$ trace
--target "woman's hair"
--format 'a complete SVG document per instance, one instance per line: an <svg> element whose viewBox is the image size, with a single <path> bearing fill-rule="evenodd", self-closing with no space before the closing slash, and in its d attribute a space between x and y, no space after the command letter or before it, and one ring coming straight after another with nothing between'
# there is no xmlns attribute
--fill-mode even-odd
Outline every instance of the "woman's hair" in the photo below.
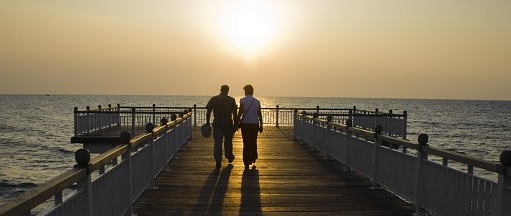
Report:
<svg viewBox="0 0 511 216"><path fill-rule="evenodd" d="M246 95L253 95L253 91L254 91L252 86L250 84L246 84L248 85L245 85L243 89L244 89Z"/></svg>

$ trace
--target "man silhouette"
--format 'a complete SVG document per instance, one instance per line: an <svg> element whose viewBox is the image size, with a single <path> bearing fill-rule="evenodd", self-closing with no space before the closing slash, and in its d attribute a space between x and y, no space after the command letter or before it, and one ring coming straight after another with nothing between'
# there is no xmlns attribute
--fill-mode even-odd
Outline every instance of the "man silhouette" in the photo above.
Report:
<svg viewBox="0 0 511 216"><path fill-rule="evenodd" d="M216 166L219 167L221 166L222 156L222 143L224 144L225 156L231 164L235 157L232 152L233 147L232 142L234 132L234 128L235 122L237 126L237 116L236 112L237 110L237 106L234 98L227 95L229 91L229 86L225 85L221 85L220 94L212 97L209 101L206 106L207 111L206 114L206 124L210 124L211 112L213 112L213 121L212 128L213 126L214 148L213 155L216 162Z"/></svg>

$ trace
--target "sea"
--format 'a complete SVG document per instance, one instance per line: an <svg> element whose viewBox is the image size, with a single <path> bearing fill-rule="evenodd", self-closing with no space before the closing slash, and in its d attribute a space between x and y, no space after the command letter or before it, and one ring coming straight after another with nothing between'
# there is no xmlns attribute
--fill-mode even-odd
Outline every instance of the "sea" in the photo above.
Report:
<svg viewBox="0 0 511 216"><path fill-rule="evenodd" d="M5 202L34 187L51 179L74 166L74 153L82 145L69 142L73 134L73 112L74 106L83 111L87 105L94 109L99 105L105 108L108 104L126 106L164 106L187 107L204 107L211 96L148 96L82 95L0 95L0 204ZM402 113L407 110L408 116L407 138L412 141L416 141L419 134L424 133L429 135L429 145L489 161L498 161L501 150L511 147L511 101L472 100L420 99L351 98L317 97L258 97L261 101L263 107L299 108L354 108L368 110L378 109L383 112ZM234 96L239 103L240 96Z"/></svg>

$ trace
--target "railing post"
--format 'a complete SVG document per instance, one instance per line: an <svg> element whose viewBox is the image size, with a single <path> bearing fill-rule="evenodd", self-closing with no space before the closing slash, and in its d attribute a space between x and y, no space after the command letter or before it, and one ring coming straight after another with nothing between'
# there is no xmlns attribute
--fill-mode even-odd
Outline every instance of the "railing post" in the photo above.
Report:
<svg viewBox="0 0 511 216"><path fill-rule="evenodd" d="M511 173L508 173L508 170L511 170L511 149L509 148L501 152L500 157L500 162L502 165L503 170L498 176L498 183L496 191L496 195L494 197L492 202L493 206L492 213L493 216L500 216L511 215L511 205L509 204L511 201Z"/></svg>
<svg viewBox="0 0 511 216"><path fill-rule="evenodd" d="M63 201L63 195L62 191L58 192L54 197L54 205L56 206L62 203Z"/></svg>
<svg viewBox="0 0 511 216"><path fill-rule="evenodd" d="M79 167L87 169L87 176L81 179L77 182L77 188L83 190L86 195L84 204L85 204L83 215L87 215L91 216L94 215L93 197L93 193L92 182L91 174L88 168L88 165L90 161L90 153L87 149L83 148L79 149L75 152L75 159L76 163L75 167Z"/></svg>
<svg viewBox="0 0 511 216"><path fill-rule="evenodd" d="M77 110L78 112L78 107L74 107L74 136L77 136L78 134L78 119L77 114L78 116Z"/></svg>
<svg viewBox="0 0 511 216"><path fill-rule="evenodd" d="M155 189L156 189L155 184L155 177L157 173L157 171L155 168L155 152L154 141L156 137L153 130L155 127L155 125L151 123L147 123L146 126L146 131L147 133L151 133L151 139L149 144L151 149L151 171L152 169L151 176L152 174L151 179L152 179L148 187L148 188Z"/></svg>
<svg viewBox="0 0 511 216"><path fill-rule="evenodd" d="M351 125L354 125L354 121L355 121L354 115L357 114L356 106L353 106L353 109L349 111L349 118L347 119L351 120Z"/></svg>
<svg viewBox="0 0 511 216"><path fill-rule="evenodd" d="M194 122L193 126L196 127L197 125L197 106L195 103L194 106L193 111L194 109L193 114L194 118Z"/></svg>
<svg viewBox="0 0 511 216"><path fill-rule="evenodd" d="M305 109L302 113L302 114L301 118L302 117L301 122L302 126L301 124L301 138L302 142L305 142L304 128L305 122L305 118L306 112Z"/></svg>
<svg viewBox="0 0 511 216"><path fill-rule="evenodd" d="M103 115L101 111L102 111L102 109L101 105L98 105L98 114L97 114L99 117L99 123L98 127L99 126L98 130L101 131L103 128Z"/></svg>
<svg viewBox="0 0 511 216"><path fill-rule="evenodd" d="M349 142L352 135L352 133L349 128L353 126L352 123L352 119L348 119L346 122L346 127L347 125L346 132L346 143L344 151L346 155L345 160L345 166L344 171L352 171L352 169L349 165L349 148L350 144ZM351 113L351 110L350 111Z"/></svg>
<svg viewBox="0 0 511 216"><path fill-rule="evenodd" d="M381 189L381 187L377 182L377 168L379 160L378 153L378 151L382 144L382 140L380 138L379 140L379 135L382 134L383 129L381 125L378 125L374 127L375 135L375 139L373 147L373 155L372 174L371 178L372 182L372 186L371 189Z"/></svg>
<svg viewBox="0 0 511 216"><path fill-rule="evenodd" d="M181 119L181 120L180 124L176 125L179 127L180 137L179 142L178 144L180 148L184 143L184 134L185 130L183 122L184 123L183 117L185 116L181 113L180 112L179 116Z"/></svg>
<svg viewBox="0 0 511 216"><path fill-rule="evenodd" d="M173 155L172 158L173 158L178 155L174 154L177 152L178 135L179 131L177 131L178 129L177 124L174 124L172 131L173 132L173 136L171 140L170 141L171 148L172 154ZM177 118L177 116L176 114L172 114L171 117L171 121L173 121L175 122Z"/></svg>
<svg viewBox="0 0 511 216"><path fill-rule="evenodd" d="M389 113L389 115L381 119L385 119L385 127L388 128L386 134L392 136L392 135L396 135L397 133L394 128L393 119L393 111L394 110L390 109L388 115Z"/></svg>
<svg viewBox="0 0 511 216"><path fill-rule="evenodd" d="M406 139L407 135L407 111L404 111L404 124L403 126L404 130L403 135L403 139ZM407 153L407 149L404 145L402 148L402 152L406 154Z"/></svg>
<svg viewBox="0 0 511 216"><path fill-rule="evenodd" d="M294 131L293 135L293 139L296 140L297 140L297 134L296 136L297 131L296 124L297 126L298 110L296 109L294 109L293 114L293 131Z"/></svg>
<svg viewBox="0 0 511 216"><path fill-rule="evenodd" d="M118 112L117 117L117 126L121 126L122 121L121 116L120 109L121 111L120 104L117 104L117 114Z"/></svg>
<svg viewBox="0 0 511 216"><path fill-rule="evenodd" d="M403 114L404 115L403 119L404 123L403 124L403 130L404 130L402 135L404 140L405 138L406 140L407 134L407 111L404 111Z"/></svg>
<svg viewBox="0 0 511 216"><path fill-rule="evenodd" d="M109 125L107 126L111 127L113 123L113 116L111 112L112 112L112 108L111 104L108 104L108 109L109 115L108 113L109 118L108 123Z"/></svg>
<svg viewBox="0 0 511 216"><path fill-rule="evenodd" d="M88 106L86 106L87 116L87 126L86 124L87 129L87 133L90 133L91 119L90 107Z"/></svg>
<svg viewBox="0 0 511 216"><path fill-rule="evenodd" d="M174 157L177 156L177 152L179 140L180 136L179 138L180 131L178 130L180 129L178 124L175 124L174 127L174 136L173 153ZM175 117L173 121L176 121L176 119Z"/></svg>
<svg viewBox="0 0 511 216"><path fill-rule="evenodd" d="M276 105L276 126L278 129L279 125L279 105Z"/></svg>
<svg viewBox="0 0 511 216"><path fill-rule="evenodd" d="M136 136L135 132L136 120L135 122L136 114L135 116L136 109L134 106L132 109L132 115L131 130L131 134L134 136Z"/></svg>
<svg viewBox="0 0 511 216"><path fill-rule="evenodd" d="M376 107L374 115L374 119L372 125L371 125L373 129L376 125L379 125L379 121L378 123L379 117L379 109L377 108Z"/></svg>
<svg viewBox="0 0 511 216"><path fill-rule="evenodd" d="M156 106L154 103L152 106L153 109L152 122L153 125L156 125Z"/></svg>
<svg viewBox="0 0 511 216"><path fill-rule="evenodd" d="M316 131L317 129L315 128L319 127L319 123L317 122L318 116L319 118L318 113L313 113L312 126L312 138L311 143L312 149L310 150L314 151L315 148L314 148L316 140L315 141L316 137Z"/></svg>
<svg viewBox="0 0 511 216"><path fill-rule="evenodd" d="M332 122L333 117L332 115L328 115L326 119L327 119L325 135L325 141L326 151L325 149L327 159L331 159L330 155L329 154L329 144L328 135L330 131L331 125L330 127L331 120Z"/></svg>
<svg viewBox="0 0 511 216"><path fill-rule="evenodd" d="M131 156L133 150L131 148L130 141L132 137L132 135L127 131L123 131L120 135L121 144L129 145L128 146L128 152L124 153L122 156L123 159L127 161L129 169L129 192L130 196L129 198L130 202L130 206L128 210L127 215L132 215L133 210L132 205L134 199L133 198L133 168ZM135 109L133 107L133 114Z"/></svg>
<svg viewBox="0 0 511 216"><path fill-rule="evenodd" d="M428 159L428 154L422 150L423 147L428 146L428 139L429 139L427 134L420 134L418 137L419 149L417 153L416 168L415 178L416 182L415 188L416 194L416 201L415 205L416 207L416 211L415 215L421 216L425 216L426 214L426 210L421 207L423 198L422 199L423 194L422 191L423 179L421 175L422 171L421 169L422 161Z"/></svg>
<svg viewBox="0 0 511 216"><path fill-rule="evenodd" d="M194 138L193 135L192 121L191 116L189 116L188 121L189 121L188 124L189 134L188 134L190 139L193 139ZM191 113L191 109L189 109L190 115Z"/></svg>
<svg viewBox="0 0 511 216"><path fill-rule="evenodd" d="M84 215L87 215L92 216L94 211L93 200L93 196L92 183L91 174L89 173L86 177L82 179L77 182L77 188L79 188L84 191L87 194L85 204L86 207L84 207Z"/></svg>
<svg viewBox="0 0 511 216"><path fill-rule="evenodd" d="M188 111L187 116L188 114L188 116L186 120L187 136L187 138L188 140L193 139L192 132L192 127L191 112L191 108L189 108Z"/></svg>

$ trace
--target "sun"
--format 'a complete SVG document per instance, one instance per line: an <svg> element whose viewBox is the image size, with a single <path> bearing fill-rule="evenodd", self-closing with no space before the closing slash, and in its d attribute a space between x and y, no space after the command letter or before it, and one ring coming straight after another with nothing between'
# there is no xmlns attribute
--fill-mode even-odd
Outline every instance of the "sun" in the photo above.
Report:
<svg viewBox="0 0 511 216"><path fill-rule="evenodd" d="M271 2L252 0L240 0L230 2L230 4L226 6L226 10L223 13L221 21L220 19L222 33L230 48L234 51L242 54L246 56L256 56L265 50L270 44L276 35L276 28L277 20L273 9L269 3Z"/></svg>

